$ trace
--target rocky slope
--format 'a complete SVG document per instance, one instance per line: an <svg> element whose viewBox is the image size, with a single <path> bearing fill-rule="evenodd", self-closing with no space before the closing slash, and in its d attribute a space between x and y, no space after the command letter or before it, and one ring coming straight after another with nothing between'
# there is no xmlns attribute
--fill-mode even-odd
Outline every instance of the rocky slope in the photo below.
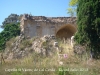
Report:
<svg viewBox="0 0 100 75"><path fill-rule="evenodd" d="M57 42L56 41L56 40L54 36L47 36L47 35L43 37L39 38L40 37L36 37L29 39L31 38L23 38L25 37L21 35L19 36L15 37L17 38L12 39L6 43L6 48L4 54L4 58L7 59L17 59L22 58L29 55L30 53L35 52L42 55L47 56L52 56L52 54L56 52L58 49L59 48L57 44L59 43Z"/></svg>

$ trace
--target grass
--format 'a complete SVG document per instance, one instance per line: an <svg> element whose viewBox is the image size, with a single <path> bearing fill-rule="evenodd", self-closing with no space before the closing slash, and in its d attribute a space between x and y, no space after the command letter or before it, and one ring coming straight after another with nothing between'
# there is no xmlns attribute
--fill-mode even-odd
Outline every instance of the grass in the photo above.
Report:
<svg viewBox="0 0 100 75"><path fill-rule="evenodd" d="M66 58L62 56L59 59L57 53L55 53L50 57L46 57L42 56L39 54L35 53L35 52L26 57L22 59L18 59L6 60L4 61L7 62L2 65L0 65L0 75L100 75L100 60L89 60L89 56L87 52L87 55L86 53L81 56L83 57L80 57L80 56L73 53L73 49L70 45L70 41L68 40L66 41L58 40L59 46L61 50L62 48L62 52L58 53L61 54L66 54L67 56ZM25 40L23 44L24 44L24 47L26 44L28 48L31 44L31 40L30 42ZM63 65L60 65L59 63L60 61L63 62ZM45 42L43 45L46 46ZM28 46L27 44L26 42L28 42Z"/></svg>

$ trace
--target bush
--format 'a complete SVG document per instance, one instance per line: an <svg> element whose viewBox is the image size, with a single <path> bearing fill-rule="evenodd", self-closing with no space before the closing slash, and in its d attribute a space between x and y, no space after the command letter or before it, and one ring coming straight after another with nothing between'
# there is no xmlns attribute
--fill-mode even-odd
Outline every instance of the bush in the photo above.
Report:
<svg viewBox="0 0 100 75"><path fill-rule="evenodd" d="M17 24L9 24L5 25L4 29L0 34L0 50L4 50L5 48L6 42L10 39L17 36L18 35L20 35L20 24L19 23Z"/></svg>

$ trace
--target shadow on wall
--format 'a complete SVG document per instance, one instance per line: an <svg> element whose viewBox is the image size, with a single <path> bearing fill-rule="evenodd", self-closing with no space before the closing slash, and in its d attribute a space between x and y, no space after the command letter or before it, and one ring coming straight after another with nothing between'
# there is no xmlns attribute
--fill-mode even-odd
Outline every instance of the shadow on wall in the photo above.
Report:
<svg viewBox="0 0 100 75"><path fill-rule="evenodd" d="M60 26L60 30L59 28L58 31L56 33L56 37L61 38L66 38L64 39L71 38L71 36L73 36L77 30L76 26L75 25L67 24L65 26L64 24L61 28Z"/></svg>

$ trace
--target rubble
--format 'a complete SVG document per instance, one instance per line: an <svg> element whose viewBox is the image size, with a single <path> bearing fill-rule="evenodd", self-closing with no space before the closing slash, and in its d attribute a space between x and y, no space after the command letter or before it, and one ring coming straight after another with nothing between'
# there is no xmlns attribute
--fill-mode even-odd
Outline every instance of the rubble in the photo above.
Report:
<svg viewBox="0 0 100 75"><path fill-rule="evenodd" d="M44 56L52 56L53 53L57 51L59 51L58 48L58 43L54 41L56 41L57 40L53 39L55 37L51 38L53 37L49 35L44 35L46 36L40 38L38 37L33 38L35 39L30 38L32 39L26 39L28 38L24 39L24 36L21 35L15 38L17 40L15 41L11 44L12 48L10 49L6 48L4 54L5 59L9 59L7 60L14 59L20 59L29 55L30 53L35 52ZM26 44L31 44L27 42L32 42L33 43L29 46ZM26 42L22 43L22 42L26 40ZM24 44L26 45L23 45Z"/></svg>

